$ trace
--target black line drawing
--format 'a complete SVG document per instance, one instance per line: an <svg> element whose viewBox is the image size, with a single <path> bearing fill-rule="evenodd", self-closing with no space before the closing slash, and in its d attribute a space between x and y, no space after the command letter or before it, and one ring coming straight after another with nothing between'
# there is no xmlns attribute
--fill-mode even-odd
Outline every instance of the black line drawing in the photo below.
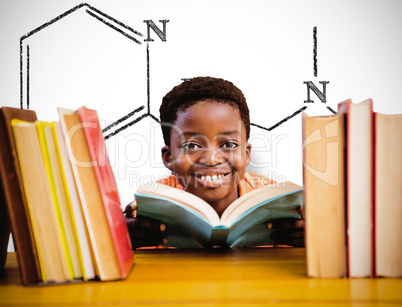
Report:
<svg viewBox="0 0 402 307"><path fill-rule="evenodd" d="M252 123L250 124L253 126L260 128L264 130L271 131L276 128L280 125L297 115L302 112L306 109L307 109L307 106L304 106L295 112L277 123L272 126L268 128Z"/></svg>
<svg viewBox="0 0 402 307"><path fill-rule="evenodd" d="M331 107L327 106L327 109L334 114L338 113L331 108Z"/></svg>
<svg viewBox="0 0 402 307"><path fill-rule="evenodd" d="M324 87L322 92L316 87L312 81L304 81L303 83L307 85L307 100L304 101L304 103L314 103L314 101L310 99L310 90L312 90L323 103L326 103L326 85L330 81L318 81ZM251 125L264 130L271 131L295 116L307 109L307 105L298 110L282 120L270 127L265 127L257 124L251 123ZM314 77L317 77L318 73L317 46L317 26L313 26L313 67ZM328 106L326 108L335 115L337 112ZM186 80L185 78L181 80Z"/></svg>
<svg viewBox="0 0 402 307"><path fill-rule="evenodd" d="M317 28L316 25L313 29L313 57L314 73L314 77L317 77L318 72L317 61Z"/></svg>
<svg viewBox="0 0 402 307"><path fill-rule="evenodd" d="M149 44L148 42L146 48L147 70L147 109L146 113L124 125L123 126L108 134L104 133L109 130L109 129L117 125L121 122L131 117L136 113L140 111L146 107L142 106L118 120L102 130L105 140L116 135L126 129L130 127L143 119L148 117L152 118L156 122L160 123L159 119L151 113L150 109L151 105L150 100L150 59ZM148 36L149 38L149 33Z"/></svg>
<svg viewBox="0 0 402 307"><path fill-rule="evenodd" d="M81 3L73 8L58 16L54 18L48 22L38 27L24 35L20 39L20 107L23 108L24 93L23 84L23 41L40 31L80 9L83 7L87 7L86 12L91 16L111 27L115 30L121 33L127 37L133 40L137 43L141 45L141 42L130 35L125 33L119 29L95 14L98 14L114 22L122 27L141 37L144 35L119 21L95 8L86 3ZM29 81L29 46L27 46L27 81ZM29 89L27 86L27 109L29 109Z"/></svg>
<svg viewBox="0 0 402 307"><path fill-rule="evenodd" d="M91 10L86 10L87 13L91 16L102 22L106 25L130 39L137 43L141 45L141 42L137 39L125 32L121 30L112 24L101 18L95 14L90 11ZM137 32L136 34L142 35ZM121 25L124 25L120 23L118 23Z"/></svg>
<svg viewBox="0 0 402 307"><path fill-rule="evenodd" d="M30 108L30 47L28 43L26 43L26 48L23 47L28 38L77 11L84 8L86 13L91 17L117 32L123 35L138 45L142 45L141 39L144 35L140 32L135 30L129 26L108 15L92 6L86 3L82 3L74 7L24 35L20 39L20 108ZM114 135L144 118L149 116L155 120L158 121L156 117L150 114L150 91L149 89L150 83L148 79L147 86L148 86L147 93L147 104L141 106L103 129L104 137L106 139ZM148 109L145 115L131 121L115 131L106 133L111 129L117 126L122 122L136 115L137 113L146 108ZM147 43L147 61L149 61L149 46ZM24 62L24 52L26 52L26 62ZM26 88L24 88L24 79L26 84ZM149 63L147 63L148 71L149 69ZM149 80L149 71L147 74ZM24 74L26 74L25 79Z"/></svg>
<svg viewBox="0 0 402 307"><path fill-rule="evenodd" d="M323 88L322 92L318 89L316 85L311 81L304 81L303 83L307 85L307 100L304 101L304 103L314 103L314 101L310 99L310 90L312 90L321 101L322 103L326 103L326 85L330 82L328 81L319 81L320 85L321 83Z"/></svg>
<svg viewBox="0 0 402 307"><path fill-rule="evenodd" d="M24 64L23 60L24 50L23 46L26 39L80 9L85 8L86 13L93 18L101 22L105 25L128 38L137 44L142 45L142 41L134 36L144 37L144 35L140 32L112 17L92 6L86 3L81 3L44 24L24 35L20 39L20 107L24 109L24 90L23 86L24 74ZM157 122L160 123L159 119L150 112L150 107L151 103L150 98L150 56L149 43L146 43L146 50L147 72L147 98L146 107L144 104L106 127L102 130L105 140L115 135L147 117L151 118ZM146 42L153 42L154 40L150 38L150 28L154 31L162 41L166 42L166 24L170 20L160 20L163 25L163 30L161 31L152 20L144 20L147 24L147 37ZM30 106L29 94L30 90L29 86L30 82L30 59L29 46L27 43L26 52L26 107L28 110ZM134 116L146 108L146 113L130 121L119 128L116 127L123 122ZM113 128L117 128L115 131L107 132Z"/></svg>
<svg viewBox="0 0 402 307"><path fill-rule="evenodd" d="M29 93L30 77L29 79L30 65L30 48L28 44L27 47L27 80L26 78L27 86L27 93ZM27 95L27 107L29 110L29 95ZM22 81L21 83L21 93L22 91ZM21 77L22 79L22 75L21 73ZM22 104L21 107L22 109Z"/></svg>
<svg viewBox="0 0 402 307"><path fill-rule="evenodd" d="M104 128L102 132L104 133L105 132L109 130L120 123L126 120L130 117L131 117L136 113L144 109L145 107L146 106L141 106L130 113L121 118L113 123Z"/></svg>
<svg viewBox="0 0 402 307"><path fill-rule="evenodd" d="M26 108L29 109L30 105L30 47L28 42L24 51L24 44L26 39L82 8L85 8L85 12L90 16L108 27L139 45L142 45L141 39L144 35L138 31L86 3L82 3L74 7L24 35L20 39L20 107L24 109L24 73L26 73L26 85L25 94ZM150 96L150 55L149 42L155 41L150 38L150 28L156 33L162 41L166 42L166 24L170 20L160 20L163 25L163 32L154 24L152 20L144 20L147 24L146 54L147 68L147 99L146 104L139 107L125 115L106 127L102 130L105 140L112 137L145 118L150 117L157 122L160 123L159 119L150 112L151 101ZM308 108L304 106L290 115L270 127L266 127L253 123L251 125L270 132ZM316 78L318 69L317 64L317 27L313 27L313 51L314 75ZM146 108L145 113L118 128L120 124L135 116ZM182 78L183 83L192 78ZM328 106L327 109L333 113L337 113ZM23 62L25 50L26 52L26 63ZM324 88L324 100L319 97L325 104L325 86ZM319 89L313 91L318 95ZM330 83L327 80L322 82ZM24 72L24 64L26 67ZM309 94L309 86L308 88L308 96ZM116 129L113 131L109 130Z"/></svg>

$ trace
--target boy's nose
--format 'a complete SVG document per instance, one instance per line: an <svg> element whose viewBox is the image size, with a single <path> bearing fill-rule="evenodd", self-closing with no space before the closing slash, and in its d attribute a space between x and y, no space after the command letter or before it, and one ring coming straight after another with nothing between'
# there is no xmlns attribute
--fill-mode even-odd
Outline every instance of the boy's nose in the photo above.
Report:
<svg viewBox="0 0 402 307"><path fill-rule="evenodd" d="M199 161L200 164L206 164L211 166L214 165L224 162L221 152L219 149L213 149L213 148L204 151Z"/></svg>

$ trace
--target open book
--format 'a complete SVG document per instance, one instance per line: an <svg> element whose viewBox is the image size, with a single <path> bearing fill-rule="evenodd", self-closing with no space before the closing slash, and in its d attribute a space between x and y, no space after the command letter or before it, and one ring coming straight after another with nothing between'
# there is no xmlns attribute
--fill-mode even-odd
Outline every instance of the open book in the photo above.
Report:
<svg viewBox="0 0 402 307"><path fill-rule="evenodd" d="M271 244L270 235L271 231L265 226L268 221L280 218L291 218L300 219L298 208L303 204L303 188L291 182L281 182L257 189L242 196L227 207L220 218L217 213L208 203L193 194L164 185L155 183L138 189L135 194L137 205L137 215L152 218L167 224L168 230L167 245L177 247L208 247L219 246L240 247L264 245Z"/></svg>

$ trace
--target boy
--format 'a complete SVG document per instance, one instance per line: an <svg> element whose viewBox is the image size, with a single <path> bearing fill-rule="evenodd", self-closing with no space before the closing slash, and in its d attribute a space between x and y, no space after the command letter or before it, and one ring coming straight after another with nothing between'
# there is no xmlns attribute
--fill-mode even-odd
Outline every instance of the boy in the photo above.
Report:
<svg viewBox="0 0 402 307"><path fill-rule="evenodd" d="M239 89L230 82L222 79L207 77L198 77L185 82L175 87L163 98L160 110L160 116L165 145L162 149L162 157L164 165L174 174L157 182L177 188L185 190L205 200L221 215L228 205L241 196L259 187L273 183L271 179L254 173L246 172L246 168L250 161L251 146L248 142L250 134L250 125L249 112L245 97ZM126 207L125 213L133 248L144 246L154 246L165 242L167 230L165 225L151 219L135 217L135 201ZM304 226L301 219L295 226L294 220L278 220L272 223L268 223L267 228L278 227L283 231L277 231L278 237L285 243L292 242L286 239L293 239L293 245L298 246L303 245L303 231L294 232L290 229Z"/></svg>

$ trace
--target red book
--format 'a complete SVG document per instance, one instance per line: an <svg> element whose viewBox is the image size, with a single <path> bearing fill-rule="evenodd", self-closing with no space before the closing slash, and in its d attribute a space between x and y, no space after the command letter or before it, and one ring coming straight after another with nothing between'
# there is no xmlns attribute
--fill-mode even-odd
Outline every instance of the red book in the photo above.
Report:
<svg viewBox="0 0 402 307"><path fill-rule="evenodd" d="M80 107L77 111L80 118L87 143L94 170L105 209L107 219L109 223L112 237L122 277L125 278L133 265L133 253L129 235L123 214L117 186L113 172L111 168L108 156L107 151L96 110L87 109L86 107Z"/></svg>
<svg viewBox="0 0 402 307"><path fill-rule="evenodd" d="M66 149L70 160L86 224L97 275L102 280L115 280L127 277L133 263L133 253L121 206L119 201L115 179L111 170L105 147L104 141L97 118L87 117L84 109L80 110L83 121L77 111L68 110L59 108L60 121L65 138ZM94 130L88 134L83 130ZM99 177L102 171L104 178Z"/></svg>

